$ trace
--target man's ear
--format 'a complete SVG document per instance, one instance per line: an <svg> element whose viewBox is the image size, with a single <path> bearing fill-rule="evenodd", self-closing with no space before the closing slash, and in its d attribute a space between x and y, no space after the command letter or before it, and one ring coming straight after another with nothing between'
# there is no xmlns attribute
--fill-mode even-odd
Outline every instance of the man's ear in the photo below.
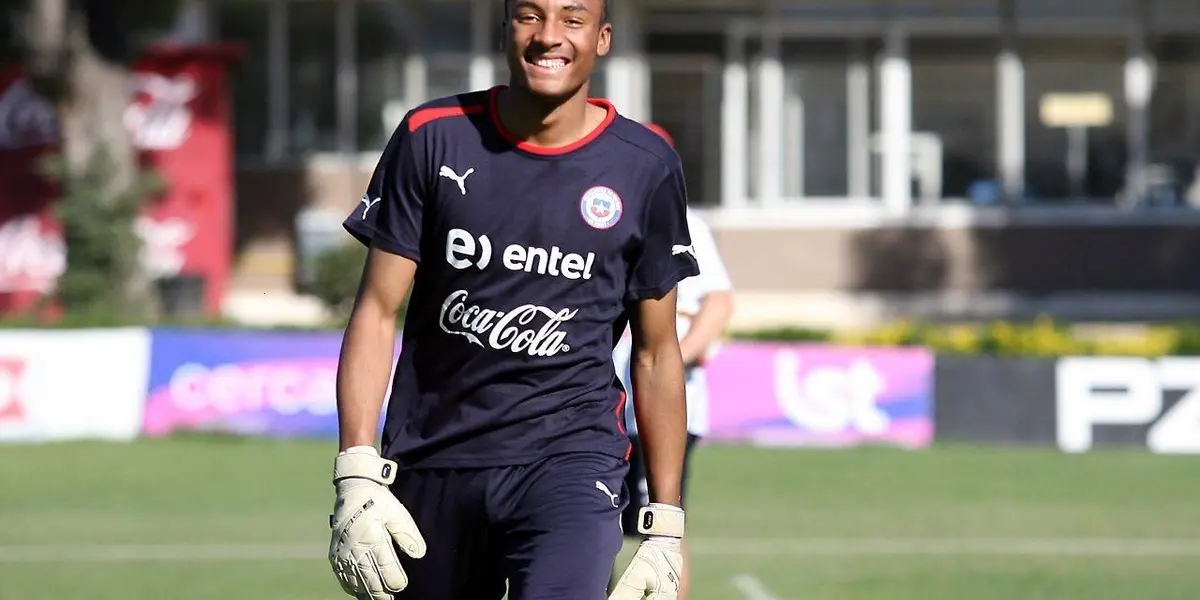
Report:
<svg viewBox="0 0 1200 600"><path fill-rule="evenodd" d="M601 26L597 44L597 56L602 57L607 55L611 49L611 45L612 27L610 23L606 23Z"/></svg>

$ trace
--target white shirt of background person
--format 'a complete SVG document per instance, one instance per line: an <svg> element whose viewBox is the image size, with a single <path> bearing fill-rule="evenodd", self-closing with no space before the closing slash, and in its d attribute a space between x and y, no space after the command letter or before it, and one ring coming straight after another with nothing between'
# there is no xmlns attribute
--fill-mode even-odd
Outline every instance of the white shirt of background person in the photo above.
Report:
<svg viewBox="0 0 1200 600"><path fill-rule="evenodd" d="M700 313L704 299L714 292L732 293L733 287L710 228L692 209L687 208L687 219L692 241L692 247L699 265L700 274L683 280L678 284L677 301L677 328L681 341L691 329L693 319ZM699 350L700 356L693 358L688 365L686 388L688 433L703 437L709 430L708 392L704 362L714 354L719 346L719 340L715 339ZM630 332L627 328L614 350L614 362L617 374L628 393L625 416L627 430L631 435L636 433L632 396L633 391L630 379ZM712 310L723 311L722 334L732 308L732 300L727 298ZM683 347L685 363L689 362L688 349Z"/></svg>

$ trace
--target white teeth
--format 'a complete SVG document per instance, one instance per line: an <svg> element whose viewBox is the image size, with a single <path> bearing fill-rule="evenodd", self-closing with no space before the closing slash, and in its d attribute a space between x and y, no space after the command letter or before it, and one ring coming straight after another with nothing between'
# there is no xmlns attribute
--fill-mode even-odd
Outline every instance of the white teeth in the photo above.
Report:
<svg viewBox="0 0 1200 600"><path fill-rule="evenodd" d="M541 59L534 62L540 67L551 69L559 69L566 66L566 61L562 59Z"/></svg>

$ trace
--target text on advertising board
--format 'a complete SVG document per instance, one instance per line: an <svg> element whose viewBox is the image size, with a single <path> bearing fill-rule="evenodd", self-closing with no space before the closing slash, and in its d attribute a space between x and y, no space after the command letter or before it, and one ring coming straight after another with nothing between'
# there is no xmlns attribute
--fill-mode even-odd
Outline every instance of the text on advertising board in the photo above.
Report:
<svg viewBox="0 0 1200 600"><path fill-rule="evenodd" d="M1093 447L1095 426L1147 426L1144 445L1152 452L1162 454L1185 454L1200 453L1200 358L1169 357L1156 360L1118 357L1072 357L1058 360L1056 370L1057 441L1061 450L1075 453L1088 451ZM1182 396L1171 406L1166 406L1164 399L1168 392L1182 392Z"/></svg>

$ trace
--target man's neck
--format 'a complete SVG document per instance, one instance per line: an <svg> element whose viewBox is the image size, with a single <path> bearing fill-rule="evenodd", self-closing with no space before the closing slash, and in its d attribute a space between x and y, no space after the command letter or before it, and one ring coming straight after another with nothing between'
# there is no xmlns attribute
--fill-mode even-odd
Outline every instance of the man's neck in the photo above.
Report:
<svg viewBox="0 0 1200 600"><path fill-rule="evenodd" d="M581 88L574 96L559 104L547 104L519 86L510 85L501 92L498 101L498 110L500 119L506 128L518 138L533 145L547 147L558 147L570 145L585 137L589 132L587 87Z"/></svg>

